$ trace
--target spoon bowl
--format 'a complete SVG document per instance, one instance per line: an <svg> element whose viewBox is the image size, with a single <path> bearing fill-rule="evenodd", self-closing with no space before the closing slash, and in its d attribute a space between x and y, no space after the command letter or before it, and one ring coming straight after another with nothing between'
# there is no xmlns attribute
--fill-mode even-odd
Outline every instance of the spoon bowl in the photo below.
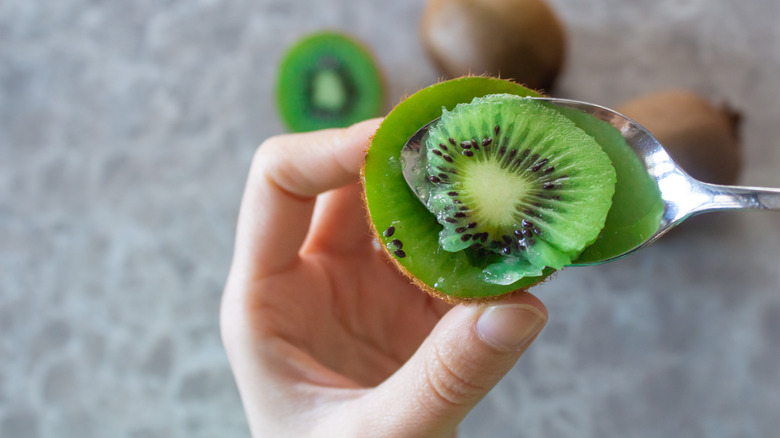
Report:
<svg viewBox="0 0 780 438"><path fill-rule="evenodd" d="M603 253L598 256L576 261L571 266L596 265L619 259L654 242L677 225L693 215L714 211L747 209L780 210L780 189L721 185L706 183L693 178L676 163L658 140L643 126L615 111L599 105L573 100L553 98L530 98L549 104L580 111L608 123L621 133L627 145L639 160L644 169L657 186L663 206L662 214L656 230L643 239L627 242L619 252ZM430 186L426 181L425 139L429 128L439 120L435 119L421 128L408 139L401 152L403 175L410 188L419 200L425 204L429 196Z"/></svg>

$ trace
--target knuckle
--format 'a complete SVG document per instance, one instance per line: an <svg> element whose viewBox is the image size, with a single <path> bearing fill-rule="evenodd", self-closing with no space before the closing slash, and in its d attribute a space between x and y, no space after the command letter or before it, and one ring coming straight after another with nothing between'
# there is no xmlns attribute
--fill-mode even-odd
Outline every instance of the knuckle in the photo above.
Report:
<svg viewBox="0 0 780 438"><path fill-rule="evenodd" d="M283 146L288 135L273 135L273 136L266 138L259 146L256 151L258 153L265 153L277 150L278 148Z"/></svg>
<svg viewBox="0 0 780 438"><path fill-rule="evenodd" d="M438 347L434 347L425 364L425 383L429 390L419 392L425 399L421 402L431 408L450 407L461 407L470 405L480 398L488 390L482 386L474 383L465 375L465 371L468 367L459 366L454 363L450 355L444 354Z"/></svg>
<svg viewBox="0 0 780 438"><path fill-rule="evenodd" d="M234 308L229 304L226 305L224 297L220 311L219 322L220 335L222 343L229 357L238 348L237 341L240 337L241 333L240 326L234 318Z"/></svg>
<svg viewBox="0 0 780 438"><path fill-rule="evenodd" d="M290 145L290 135L278 135L266 139L256 150L253 158L250 172L254 180L272 184L291 195L306 198L311 196L308 189L312 184L311 178L296 162L297 157L292 155Z"/></svg>
<svg viewBox="0 0 780 438"><path fill-rule="evenodd" d="M219 312L219 328L222 341L229 355L240 343L238 341L244 337L247 327L245 313L247 295L240 284L232 278L229 278L222 295Z"/></svg>
<svg viewBox="0 0 780 438"><path fill-rule="evenodd" d="M267 165L269 161L273 161L275 157L280 149L280 143L283 143L283 136L274 136L266 139L256 148L252 161L252 169L260 169Z"/></svg>

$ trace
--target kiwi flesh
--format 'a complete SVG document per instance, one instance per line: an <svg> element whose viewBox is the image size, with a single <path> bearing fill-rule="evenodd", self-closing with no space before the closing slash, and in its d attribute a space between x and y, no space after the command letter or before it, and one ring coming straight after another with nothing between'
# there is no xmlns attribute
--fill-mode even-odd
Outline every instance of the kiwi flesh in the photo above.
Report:
<svg viewBox="0 0 780 438"><path fill-rule="evenodd" d="M276 91L277 108L282 120L291 132L301 132L327 128L348 126L359 121L380 115L384 108L384 86L381 73L370 51L354 38L341 33L325 31L308 35L297 42L286 52L280 64L277 76Z"/></svg>
<svg viewBox="0 0 780 438"><path fill-rule="evenodd" d="M622 133L606 122L596 119L592 116L571 108L556 108L563 114L595 139L610 158L615 169L617 180L610 210L603 229L594 243L587 247L571 265L578 266L589 265L608 259L618 257L635 248L654 234L658 228L665 210L665 205L656 181L646 171L644 165L632 148L628 146Z"/></svg>
<svg viewBox="0 0 780 438"><path fill-rule="evenodd" d="M706 182L731 185L737 183L742 163L738 130L739 124L739 115L727 108L719 108L704 97L694 92L683 90L666 90L644 95L618 106L616 110L646 127L659 141L680 166L693 177Z"/></svg>
<svg viewBox="0 0 780 438"><path fill-rule="evenodd" d="M471 74L483 74L510 79L534 89L551 90L563 66L566 45L563 25L552 9L542 0L430 0L426 5L421 22L420 35L425 48L440 71L450 78Z"/></svg>
<svg viewBox="0 0 780 438"><path fill-rule="evenodd" d="M443 227L439 235L439 244L444 250L453 252L471 249L496 260L484 268L486 281L511 283L525 276L540 276L546 267L560 269L596 239L604 224L614 191L615 171L609 158L597 142L559 112L536 101L503 94L477 98L468 104L460 104L452 111L445 110L441 118L430 130L426 141L428 181L431 186L427 207Z"/></svg>
<svg viewBox="0 0 780 438"><path fill-rule="evenodd" d="M549 265L559 266L551 252L538 255L538 261L547 258L541 271L526 260L528 269L523 272L518 251L510 257L500 253L503 247L496 252L472 247L457 251L447 251L440 243L440 234L444 227L438 220L438 214L432 212L414 196L403 177L400 151L406 141L417 129L442 115L443 110L452 111L458 104L471 102L474 98L495 94L509 94L517 96L539 96L536 92L513 82L489 77L464 77L439 83L419 91L401 102L384 120L371 141L362 172L370 226L391 261L420 288L433 295L453 302L491 299L514 291L526 289L542 281L556 270ZM593 118L584 117L575 124L590 135L595 131L598 142L613 143L614 149L627 148L621 134L612 128L612 135L600 135L598 129L609 130L608 125ZM613 230L602 229L598 239L586 251L598 243L602 234L614 235ZM522 233L522 218L519 227L511 230L511 238L517 229ZM495 125L487 124L487 132L494 132ZM562 251L569 258L576 250ZM608 215L619 209L613 203ZM538 239L542 244L552 246L547 240ZM601 247L608 249L613 248L609 242ZM534 250L542 246L533 244ZM592 235L583 240L592 240Z"/></svg>

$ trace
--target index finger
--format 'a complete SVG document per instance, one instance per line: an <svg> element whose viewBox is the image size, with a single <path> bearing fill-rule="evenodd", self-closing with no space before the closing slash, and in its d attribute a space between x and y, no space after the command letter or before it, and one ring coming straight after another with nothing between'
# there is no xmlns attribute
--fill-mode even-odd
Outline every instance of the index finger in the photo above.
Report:
<svg viewBox="0 0 780 438"><path fill-rule="evenodd" d="M253 160L240 209L234 255L233 266L256 279L283 270L298 260L298 252L308 231L315 199L318 194L358 180L359 170L371 137L378 126L381 119L372 119L346 128L272 137L260 146Z"/></svg>

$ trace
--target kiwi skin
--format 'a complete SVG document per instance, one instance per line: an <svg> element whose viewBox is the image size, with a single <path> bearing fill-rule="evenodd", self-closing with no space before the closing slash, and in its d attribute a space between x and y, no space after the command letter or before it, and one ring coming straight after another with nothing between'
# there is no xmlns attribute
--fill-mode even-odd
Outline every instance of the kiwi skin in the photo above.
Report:
<svg viewBox="0 0 780 438"><path fill-rule="evenodd" d="M510 79L536 90L551 90L562 68L565 54L565 36L561 21L543 0L430 0L423 13L420 32L423 45L440 71L450 78L473 74L482 74Z"/></svg>
<svg viewBox="0 0 780 438"><path fill-rule="evenodd" d="M694 92L683 90L665 90L644 95L618 106L616 110L647 128L659 141L680 166L694 178L710 183L732 185L736 183L740 173L742 161L739 138L739 115L727 108L718 108L704 97Z"/></svg>

